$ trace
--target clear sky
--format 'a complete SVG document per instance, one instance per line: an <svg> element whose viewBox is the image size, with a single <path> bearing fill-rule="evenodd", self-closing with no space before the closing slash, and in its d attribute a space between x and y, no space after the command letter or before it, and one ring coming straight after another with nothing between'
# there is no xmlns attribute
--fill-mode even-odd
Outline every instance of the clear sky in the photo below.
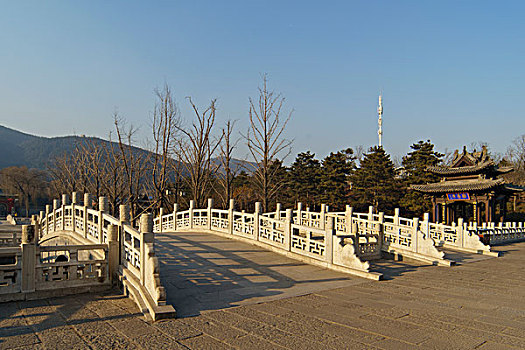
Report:
<svg viewBox="0 0 525 350"><path fill-rule="evenodd" d="M47 136L82 134L106 137L112 128L112 114L115 109L141 130L141 138L149 134L150 115L154 104L153 90L166 82L172 87L185 119L192 118L185 96L191 96L202 107L217 97L219 124L228 118L240 120L237 124L242 131L247 129L248 96L255 97L262 73L268 73L271 87L286 97L288 107L295 109L286 135L294 140L294 154L309 149L322 159L329 152L356 145L371 146L377 142L377 95L382 89L384 97L384 146L394 156L404 155L414 141L430 138L440 150L458 148L476 141L487 141L494 151L503 152L514 139L525 132L525 120L521 104L525 91L523 84L525 73L525 1L273 1L212 1L2 1L0 13L0 124L30 133ZM242 147L237 154L242 157L247 151Z"/></svg>

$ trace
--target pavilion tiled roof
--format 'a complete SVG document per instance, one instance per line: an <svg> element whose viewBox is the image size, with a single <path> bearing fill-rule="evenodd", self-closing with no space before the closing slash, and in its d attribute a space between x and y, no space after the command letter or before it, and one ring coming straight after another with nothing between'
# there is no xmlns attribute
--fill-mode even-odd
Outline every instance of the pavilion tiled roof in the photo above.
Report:
<svg viewBox="0 0 525 350"><path fill-rule="evenodd" d="M441 166L433 166L426 168L431 172L435 174L444 176L449 175L463 175L476 174L490 167L494 167L493 172L497 174L504 174L513 171L513 167L496 167L493 161L485 161L485 162L470 166L455 167Z"/></svg>
<svg viewBox="0 0 525 350"><path fill-rule="evenodd" d="M440 175L461 175L474 174L489 167L495 164L491 161L487 161L485 162L470 166L456 167L438 166L434 166L428 167L428 170L433 173Z"/></svg>
<svg viewBox="0 0 525 350"><path fill-rule="evenodd" d="M458 192L479 191L486 190L497 187L504 184L506 182L500 178L498 179L484 179L468 180L446 181L435 183L419 185L411 185L410 188L421 192L428 193L435 193Z"/></svg>

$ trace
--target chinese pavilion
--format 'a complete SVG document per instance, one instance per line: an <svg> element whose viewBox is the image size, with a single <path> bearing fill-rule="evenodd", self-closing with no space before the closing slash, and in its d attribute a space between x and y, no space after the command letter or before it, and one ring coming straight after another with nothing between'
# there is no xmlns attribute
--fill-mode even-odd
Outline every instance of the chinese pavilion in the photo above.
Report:
<svg viewBox="0 0 525 350"><path fill-rule="evenodd" d="M432 199L433 207L432 218L434 222L439 222L450 224L459 218L463 218L467 222L475 222L479 224L483 222L504 221L506 214L506 204L509 199L524 189L508 183L500 176L515 170L511 167L498 167L488 155L486 147L483 147L481 152L468 153L465 147L462 153L455 151L452 162L449 166L432 166L427 170L441 177L440 182L418 185L411 185L412 189L429 195Z"/></svg>

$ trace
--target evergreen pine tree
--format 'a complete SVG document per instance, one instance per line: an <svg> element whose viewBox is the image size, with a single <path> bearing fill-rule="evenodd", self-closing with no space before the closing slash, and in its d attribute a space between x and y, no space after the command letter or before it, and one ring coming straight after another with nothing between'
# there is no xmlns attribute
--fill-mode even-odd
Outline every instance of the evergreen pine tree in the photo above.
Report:
<svg viewBox="0 0 525 350"><path fill-rule="evenodd" d="M430 212L432 209L431 200L421 193L407 188L412 184L424 184L439 181L439 177L426 169L429 167L439 164L444 154L434 151L434 146L429 140L416 143L411 146L412 151L407 154L407 156L403 157L402 164L405 170L405 182L407 190L400 202L401 207L413 215L421 216L424 212Z"/></svg>
<svg viewBox="0 0 525 350"><path fill-rule="evenodd" d="M339 210L343 210L348 201L349 177L352 172L355 168L355 158L353 149L349 148L335 153L330 153L322 162L321 176L320 180L321 190L321 201L329 205L331 209Z"/></svg>
<svg viewBox="0 0 525 350"><path fill-rule="evenodd" d="M361 166L354 173L351 178L352 184L351 191L352 205L358 210L366 210L370 204L378 211L392 211L398 204L401 194L401 187L397 179L396 181L394 165L389 156L382 147L375 147L370 148L369 153L365 154L361 162Z"/></svg>
<svg viewBox="0 0 525 350"><path fill-rule="evenodd" d="M307 206L313 207L319 203L320 183L321 164L310 151L309 151L298 154L288 173L288 186L289 194L295 202L302 202Z"/></svg>

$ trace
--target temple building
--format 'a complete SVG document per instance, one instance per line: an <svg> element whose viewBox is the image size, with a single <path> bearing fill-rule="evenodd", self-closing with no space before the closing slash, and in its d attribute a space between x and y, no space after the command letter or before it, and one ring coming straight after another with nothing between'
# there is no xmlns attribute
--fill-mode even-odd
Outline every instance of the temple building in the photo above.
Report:
<svg viewBox="0 0 525 350"><path fill-rule="evenodd" d="M440 181L435 183L416 185L411 185L411 189L427 194L432 198L433 208L432 217L433 221L449 224L456 222L458 218L463 218L467 222L475 222L479 224L487 222L505 221L507 201L523 190L523 188L506 183L501 175L514 171L513 167L498 167L488 155L486 147L483 147L481 152L468 153L465 147L462 153L455 151L452 162L448 167L443 165L428 167L429 171L441 177Z"/></svg>

